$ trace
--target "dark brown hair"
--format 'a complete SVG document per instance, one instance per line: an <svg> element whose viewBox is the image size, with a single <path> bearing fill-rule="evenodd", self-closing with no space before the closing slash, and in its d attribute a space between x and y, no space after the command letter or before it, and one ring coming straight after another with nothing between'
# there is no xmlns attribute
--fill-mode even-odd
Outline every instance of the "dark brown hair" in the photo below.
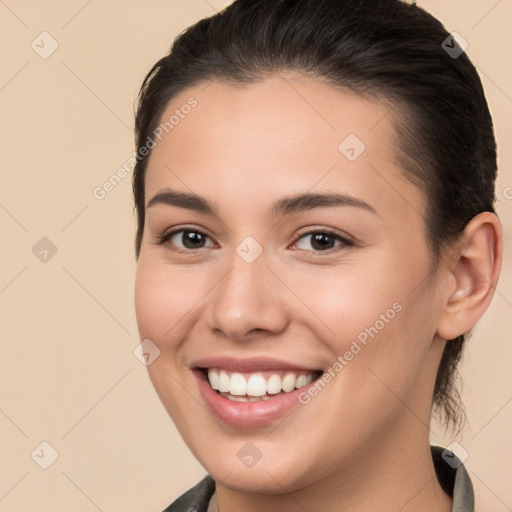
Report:
<svg viewBox="0 0 512 512"><path fill-rule="evenodd" d="M458 238L466 225L474 216L484 211L494 212L494 188L496 176L496 150L492 121L478 74L467 56L438 20L419 7L397 0L236 0L233 4L214 16L201 20L184 31L173 43L170 53L158 61L148 73L140 90L136 115L136 141L138 153L133 178L133 189L138 221L135 256L139 255L144 225L144 175L150 153L142 155L141 150L152 136L167 105L177 94L201 82L217 79L233 83L251 83L285 70L294 70L329 83L338 88L385 101L392 109L399 142L399 157L406 177L424 191L427 205L425 232L436 262L444 247ZM447 342L438 371L433 396L434 411L445 418L446 426L459 424L465 417L455 381L465 339L463 335Z"/></svg>

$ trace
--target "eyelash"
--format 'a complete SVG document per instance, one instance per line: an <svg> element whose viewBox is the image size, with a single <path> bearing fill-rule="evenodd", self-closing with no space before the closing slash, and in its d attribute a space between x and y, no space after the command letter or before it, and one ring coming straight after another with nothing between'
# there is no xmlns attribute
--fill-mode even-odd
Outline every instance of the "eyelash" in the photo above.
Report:
<svg viewBox="0 0 512 512"><path fill-rule="evenodd" d="M326 253L331 254L355 245L354 242L330 230L318 228L301 234L296 238L292 245L295 245L303 238L311 235L320 234L326 235L333 238L342 244L339 246L324 250L314 251L316 250L296 249L303 251L313 253ZM188 231L199 234L207 238L211 239L207 234L200 230L193 228L181 227L181 228L170 231L157 236L157 245L162 245L169 241L176 234ZM190 254L208 247L203 247L196 249L182 249L174 246L169 249L173 251L184 254Z"/></svg>

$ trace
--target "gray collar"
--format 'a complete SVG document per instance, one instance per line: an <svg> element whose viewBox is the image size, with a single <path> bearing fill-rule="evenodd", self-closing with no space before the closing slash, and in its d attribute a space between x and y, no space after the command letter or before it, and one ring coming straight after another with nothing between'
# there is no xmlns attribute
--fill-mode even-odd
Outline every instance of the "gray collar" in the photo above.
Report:
<svg viewBox="0 0 512 512"><path fill-rule="evenodd" d="M468 473L462 462L453 452L438 446L430 446L436 473L441 486L446 493L452 497L453 501L451 512L474 512L474 493L472 484Z"/></svg>

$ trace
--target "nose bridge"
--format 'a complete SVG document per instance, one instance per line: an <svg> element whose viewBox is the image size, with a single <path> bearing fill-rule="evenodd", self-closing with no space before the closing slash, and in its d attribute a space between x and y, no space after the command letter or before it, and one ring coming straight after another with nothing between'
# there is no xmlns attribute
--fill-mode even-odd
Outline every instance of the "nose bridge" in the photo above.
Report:
<svg viewBox="0 0 512 512"><path fill-rule="evenodd" d="M268 261L263 251L255 258L249 241L247 245L242 242L230 260L230 269L219 282L209 304L209 312L208 319L210 328L222 331L227 336L236 340L242 340L252 331L256 329L277 333L287 325L287 313L278 293L279 284L273 274L267 267Z"/></svg>

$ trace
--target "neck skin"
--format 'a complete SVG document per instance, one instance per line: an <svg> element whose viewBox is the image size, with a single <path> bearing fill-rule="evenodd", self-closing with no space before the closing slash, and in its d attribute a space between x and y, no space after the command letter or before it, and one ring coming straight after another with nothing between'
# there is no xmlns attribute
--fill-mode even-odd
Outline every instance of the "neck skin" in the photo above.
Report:
<svg viewBox="0 0 512 512"><path fill-rule="evenodd" d="M208 512L233 512L241 510L249 512L294 512L301 510L324 512L449 512L452 508L452 499L442 490L435 473L427 435L418 436L409 431L400 437L400 443L386 442L380 450L372 456L373 463L369 464L360 455L350 463L348 472L343 474L338 473L293 493L278 495L266 495L246 493L235 491L218 484ZM418 430L426 428L422 425Z"/></svg>
<svg viewBox="0 0 512 512"><path fill-rule="evenodd" d="M359 451L340 468L326 477L294 492L281 494L256 494L237 491L218 484L208 512L233 512L241 510L249 512L296 512L300 510L325 512L451 512L453 499L443 491L437 479L430 450L429 429L432 403L424 398L431 395L435 373L425 376L411 405L404 407L403 414L375 439L365 444L363 452ZM435 359L439 358L445 343L438 343L429 356ZM438 368L434 363L431 368Z"/></svg>

